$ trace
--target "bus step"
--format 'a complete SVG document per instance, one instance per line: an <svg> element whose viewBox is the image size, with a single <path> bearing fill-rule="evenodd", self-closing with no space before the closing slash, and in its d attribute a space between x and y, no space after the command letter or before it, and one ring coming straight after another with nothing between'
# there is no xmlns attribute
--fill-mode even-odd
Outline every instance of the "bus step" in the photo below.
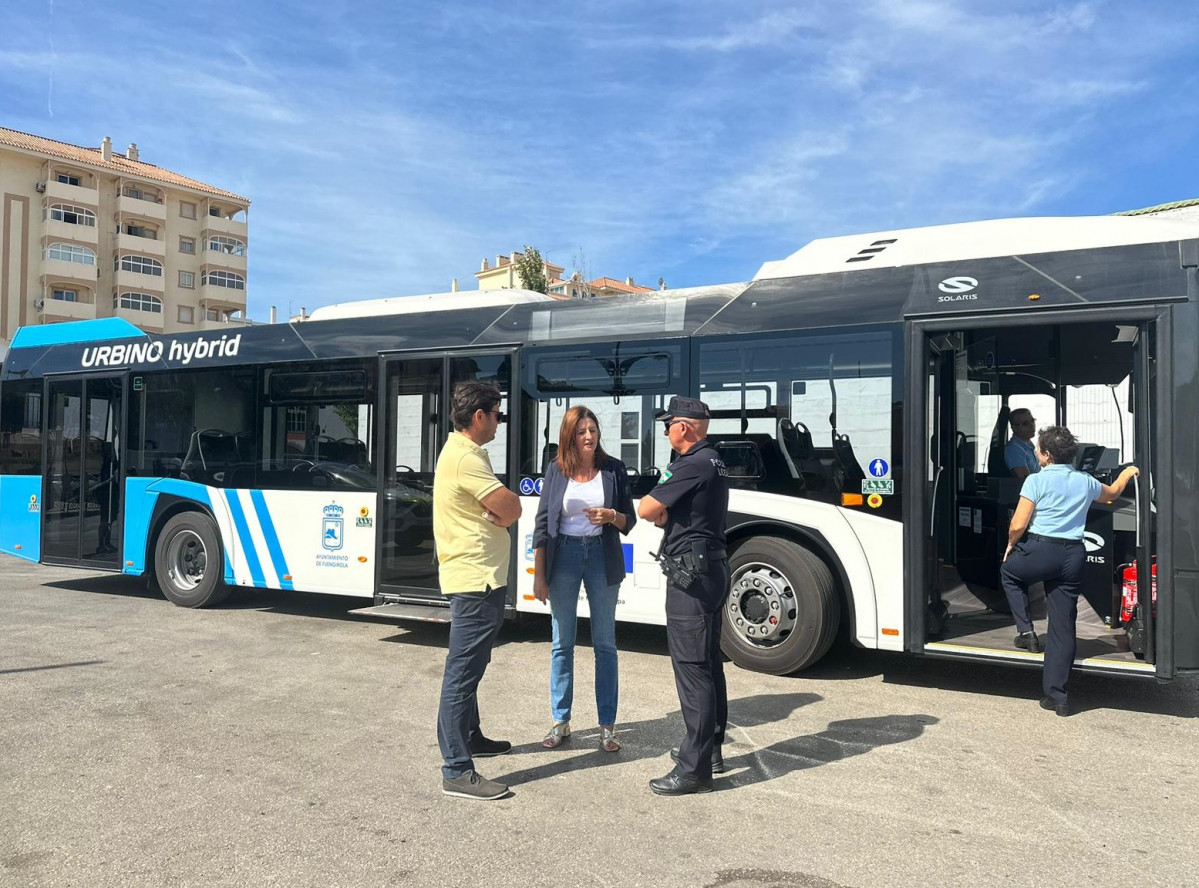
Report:
<svg viewBox="0 0 1199 888"><path fill-rule="evenodd" d="M410 620L448 624L450 620L450 609L446 606L435 606L396 602L353 610L349 613L379 617L404 621Z"/></svg>

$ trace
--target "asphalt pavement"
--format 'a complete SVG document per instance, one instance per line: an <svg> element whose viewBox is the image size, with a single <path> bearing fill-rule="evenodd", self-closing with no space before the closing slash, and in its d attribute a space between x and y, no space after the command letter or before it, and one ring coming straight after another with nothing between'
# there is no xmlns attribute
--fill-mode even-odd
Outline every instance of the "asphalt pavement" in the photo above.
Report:
<svg viewBox="0 0 1199 888"><path fill-rule="evenodd" d="M184 610L148 593L140 580L31 565L0 555L0 886L626 886L857 888L896 886L1199 886L1199 682L1074 676L1071 700L1078 713L1064 720L1038 708L1040 673L839 648L803 676L772 677L728 667L730 706L729 770L712 794L664 799L649 792L646 781L666 773L682 727L662 628L618 626L621 690L618 754L599 751L588 635L581 630L572 739L556 751L538 743L548 728L549 619L525 619L504 627L480 695L485 732L515 743L511 755L476 762L482 774L513 786L509 799L481 803L442 796L434 722L445 650L445 626L396 624L348 614L358 599L240 590L225 607Z"/></svg>

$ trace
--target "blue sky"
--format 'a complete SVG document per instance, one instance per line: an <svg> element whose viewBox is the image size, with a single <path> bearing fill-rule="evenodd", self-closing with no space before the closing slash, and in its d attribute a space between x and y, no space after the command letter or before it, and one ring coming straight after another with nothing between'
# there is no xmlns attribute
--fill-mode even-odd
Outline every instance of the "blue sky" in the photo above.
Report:
<svg viewBox="0 0 1199 888"><path fill-rule="evenodd" d="M481 259L531 244L568 269L678 287L749 279L763 261L781 258L816 237L1007 216L1099 214L1199 196L1199 55L1192 3L1179 0L977 3L946 0L602 2L540 3L208 0L204 3L32 0L7 3L0 38L0 125L77 144L138 142L142 159L250 197L249 314L264 320L271 304L294 311L337 301L449 290L452 277L471 289Z"/></svg>

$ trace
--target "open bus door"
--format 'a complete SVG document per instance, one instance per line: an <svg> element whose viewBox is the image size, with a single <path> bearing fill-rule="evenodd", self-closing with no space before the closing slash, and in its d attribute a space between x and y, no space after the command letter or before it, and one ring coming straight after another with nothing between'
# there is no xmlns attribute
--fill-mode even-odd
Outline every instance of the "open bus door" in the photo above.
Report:
<svg viewBox="0 0 1199 888"><path fill-rule="evenodd" d="M124 481L121 432L124 423L125 375L49 376L45 382L43 428L42 561L49 564L73 565L113 570L121 570L121 493Z"/></svg>
<svg viewBox="0 0 1199 888"><path fill-rule="evenodd" d="M1010 436L1009 411L1025 405L1033 412L1038 430L1054 423L1068 426L1082 443L1074 467L1110 482L1125 464L1136 463L1143 475L1115 504L1092 504L1086 523L1087 566L1079 600L1076 669L1152 674L1168 640L1155 631L1153 609L1144 604L1137 609L1137 622L1122 621L1120 603L1129 564L1148 579L1157 556L1169 557L1156 534L1156 514L1150 487L1158 465L1154 311L1039 313L1034 319L993 316L908 322L909 375L905 440L911 494L905 503L907 629L906 648L928 655L1039 664L1043 655L1014 648L1015 627L998 576L1022 482L1006 466L1003 449ZM1037 584L1029 591L1037 634L1045 634L1045 593Z"/></svg>
<svg viewBox="0 0 1199 888"><path fill-rule="evenodd" d="M508 429L515 427L516 399L511 398L516 360L516 349L480 351L424 352L385 355L381 359L379 428L379 494L376 527L376 606L358 611L402 619L449 621L448 601L440 594L433 531L433 481L437 460L447 436L454 430L449 415L450 394L460 381L475 380L496 383L502 392L501 410L509 414L509 422L501 425L494 441L485 447L497 477L511 489L515 441ZM510 576L510 592L516 586Z"/></svg>

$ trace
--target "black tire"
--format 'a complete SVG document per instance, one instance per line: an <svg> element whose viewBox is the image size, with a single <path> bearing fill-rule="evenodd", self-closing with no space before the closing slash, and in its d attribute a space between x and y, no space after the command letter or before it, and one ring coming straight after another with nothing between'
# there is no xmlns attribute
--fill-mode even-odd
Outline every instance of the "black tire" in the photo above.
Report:
<svg viewBox="0 0 1199 888"><path fill-rule="evenodd" d="M232 589L223 582L223 557L216 525L212 518L201 512L190 511L176 514L167 521L156 539L154 561L154 579L160 592L176 606L195 608L218 604L228 597Z"/></svg>
<svg viewBox="0 0 1199 888"><path fill-rule="evenodd" d="M830 569L817 555L800 545L778 537L754 537L739 545L730 558L730 593L723 612L722 651L737 665L750 670L779 675L792 673L812 665L827 653L836 637L840 621L841 604Z"/></svg>

